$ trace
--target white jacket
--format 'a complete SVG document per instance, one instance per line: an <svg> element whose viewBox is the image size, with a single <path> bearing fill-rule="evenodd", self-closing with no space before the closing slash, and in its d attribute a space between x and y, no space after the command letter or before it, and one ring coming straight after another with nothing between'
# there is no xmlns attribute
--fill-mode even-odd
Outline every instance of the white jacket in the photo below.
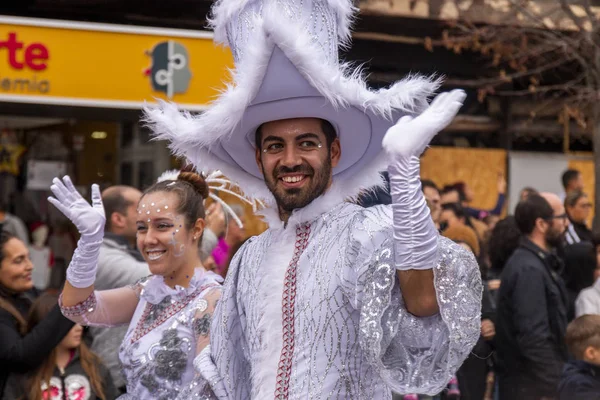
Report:
<svg viewBox="0 0 600 400"><path fill-rule="evenodd" d="M597 279L593 286L582 290L578 296L575 303L576 317L587 314L593 314L600 315L600 279Z"/></svg>

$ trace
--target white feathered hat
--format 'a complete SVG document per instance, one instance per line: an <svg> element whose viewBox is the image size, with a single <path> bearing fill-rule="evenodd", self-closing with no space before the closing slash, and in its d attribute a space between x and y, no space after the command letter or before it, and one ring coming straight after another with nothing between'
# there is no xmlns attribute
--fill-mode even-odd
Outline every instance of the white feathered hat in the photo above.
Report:
<svg viewBox="0 0 600 400"><path fill-rule="evenodd" d="M175 154L186 158L200 170L218 169L238 184L246 196L272 202L273 198L255 161L255 131L264 122L291 118L312 117L325 119L333 125L341 142L342 154L339 164L333 170L335 186L346 196L356 196L360 191L381 184L379 172L387 167L381 144L385 132L403 115L420 113L427 105L428 99L439 86L439 81L414 75L396 83L389 88L375 91L369 90L361 73L338 61L339 48L349 43L351 34L350 27L355 9L350 0L218 0L213 7L211 23L214 29L215 41L229 46L234 56L233 80L206 112L197 116L179 112L176 105L164 103L158 108L145 108L146 119L158 140L167 140Z"/></svg>

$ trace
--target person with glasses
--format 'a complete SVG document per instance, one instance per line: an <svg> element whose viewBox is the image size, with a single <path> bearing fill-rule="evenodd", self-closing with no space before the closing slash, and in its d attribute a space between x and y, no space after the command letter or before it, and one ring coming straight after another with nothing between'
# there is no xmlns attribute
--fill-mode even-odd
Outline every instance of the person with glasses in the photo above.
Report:
<svg viewBox="0 0 600 400"><path fill-rule="evenodd" d="M573 191L568 193L565 199L565 207L570 223L565 233L565 239L566 243L571 244L578 243L582 241L591 242L593 237L591 229L587 225L587 221L592 209L592 204L586 193L579 191Z"/></svg>
<svg viewBox="0 0 600 400"><path fill-rule="evenodd" d="M567 292L560 274L563 262L556 256L555 249L561 245L568 220L561 199L553 193L532 194L516 206L515 221L522 235L519 245L507 262L502 272L498 298L496 328L496 345L498 365L499 394L501 399L535 400L557 398L556 390L567 355L564 339L567 323Z"/></svg>

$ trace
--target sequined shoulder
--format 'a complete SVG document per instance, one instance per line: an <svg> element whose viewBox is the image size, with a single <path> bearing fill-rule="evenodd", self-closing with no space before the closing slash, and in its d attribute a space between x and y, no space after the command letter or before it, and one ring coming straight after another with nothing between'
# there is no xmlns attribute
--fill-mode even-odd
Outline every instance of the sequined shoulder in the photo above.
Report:
<svg viewBox="0 0 600 400"><path fill-rule="evenodd" d="M361 242L365 241L372 241L376 235L379 243L382 241L393 237L392 211L390 205L379 205L366 208L358 206L348 210L352 213L348 227L350 237L356 239L362 238Z"/></svg>
<svg viewBox="0 0 600 400"><path fill-rule="evenodd" d="M149 275L147 276L139 279L139 280L132 284L128 285L128 287L132 289L135 293L139 300L141 293L141 292L148 282L151 277L153 277L153 275Z"/></svg>

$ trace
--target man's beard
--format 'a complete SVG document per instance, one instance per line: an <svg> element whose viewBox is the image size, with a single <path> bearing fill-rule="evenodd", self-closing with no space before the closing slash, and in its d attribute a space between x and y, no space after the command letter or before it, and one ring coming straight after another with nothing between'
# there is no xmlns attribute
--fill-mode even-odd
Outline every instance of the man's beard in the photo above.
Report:
<svg viewBox="0 0 600 400"><path fill-rule="evenodd" d="M545 240L548 245L553 248L558 248L562 246L563 242L563 234L560 232L551 227L545 234Z"/></svg>
<svg viewBox="0 0 600 400"><path fill-rule="evenodd" d="M320 169L316 171L306 162L293 168L282 166L274 170L271 176L268 179L263 168L263 173L267 186L273 195L280 210L290 213L294 210L302 208L308 205L315 199L323 194L326 190L332 174L332 169L330 157L328 156ZM310 183L300 188L293 188L287 189L282 187L278 177L282 174L289 174L292 173L297 173L305 175L306 179L310 179Z"/></svg>

